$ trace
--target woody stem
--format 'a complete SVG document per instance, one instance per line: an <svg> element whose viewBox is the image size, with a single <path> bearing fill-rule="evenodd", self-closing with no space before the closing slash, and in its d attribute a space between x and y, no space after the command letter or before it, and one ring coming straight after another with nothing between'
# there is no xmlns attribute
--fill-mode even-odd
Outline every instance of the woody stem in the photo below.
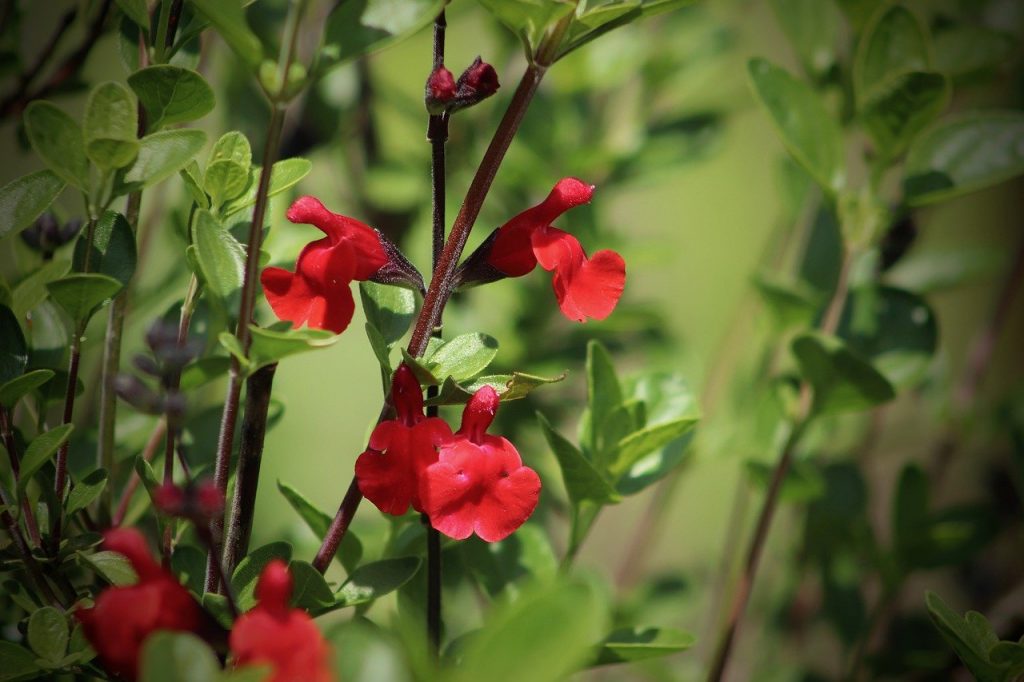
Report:
<svg viewBox="0 0 1024 682"><path fill-rule="evenodd" d="M534 60L525 71L477 169L435 268L407 350L415 358L424 353L431 334L441 318L444 306L452 291L455 272L468 238L499 168L537 89L547 70L557 56L557 50L575 14L570 13L555 26L542 43ZM315 565L321 572L325 570L338 546L362 498L354 479L320 547Z"/></svg>

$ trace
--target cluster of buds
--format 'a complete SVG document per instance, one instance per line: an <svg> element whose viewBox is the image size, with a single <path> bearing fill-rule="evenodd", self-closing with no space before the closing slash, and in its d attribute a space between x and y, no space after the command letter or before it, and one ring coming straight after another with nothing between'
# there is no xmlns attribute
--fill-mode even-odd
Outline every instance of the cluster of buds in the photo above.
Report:
<svg viewBox="0 0 1024 682"><path fill-rule="evenodd" d="M125 401L141 412L149 414L163 414L167 416L169 428L179 428L184 417L186 404L184 395L176 388L183 368L202 352L200 345L196 340L179 340L177 327L159 319L151 325L145 336L145 341L151 353L136 354L132 362L139 371L158 380L160 391L154 390L137 376L125 373L119 374L114 381L115 393Z"/></svg>
<svg viewBox="0 0 1024 682"><path fill-rule="evenodd" d="M455 111L473 106L494 94L500 86L497 74L493 66L485 62L478 56L470 66L456 80L451 72L442 64L437 66L427 79L425 90L425 101L428 112L433 115L451 114Z"/></svg>
<svg viewBox="0 0 1024 682"><path fill-rule="evenodd" d="M22 241L32 249L41 253L44 260L51 260L56 250L73 240L81 230L83 223L82 219L73 219L66 222L62 225L52 213L47 212L42 215L30 226L20 233Z"/></svg>
<svg viewBox="0 0 1024 682"><path fill-rule="evenodd" d="M168 516L190 520L199 528L205 528L209 521L223 512L225 505L224 495L211 480L205 480L197 482L190 482L183 486L178 486L168 481L155 488L152 495L154 504L159 511Z"/></svg>

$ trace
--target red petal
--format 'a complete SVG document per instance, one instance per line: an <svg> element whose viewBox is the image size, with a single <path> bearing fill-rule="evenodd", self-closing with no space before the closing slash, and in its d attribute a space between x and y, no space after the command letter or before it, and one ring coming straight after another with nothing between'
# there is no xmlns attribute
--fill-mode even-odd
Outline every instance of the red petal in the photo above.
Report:
<svg viewBox="0 0 1024 682"><path fill-rule="evenodd" d="M486 542L497 542L505 538L521 526L532 514L537 505L541 488L541 482L536 472L528 467L520 466L498 480L490 489L487 504L482 505L476 527L477 534Z"/></svg>
<svg viewBox="0 0 1024 682"><path fill-rule="evenodd" d="M411 426L424 419L422 389L413 371L403 362L394 373L392 380L391 395L393 404L399 420L407 426Z"/></svg>
<svg viewBox="0 0 1024 682"><path fill-rule="evenodd" d="M344 259L351 265L353 275L347 279L365 280L372 277L388 260L376 231L358 220L331 212L316 197L304 196L296 200L288 210L287 217L292 223L312 224L328 235L328 244L331 248L342 247L346 252ZM300 265L307 253L305 249L299 259ZM302 267L296 268L304 273Z"/></svg>
<svg viewBox="0 0 1024 682"><path fill-rule="evenodd" d="M293 580L286 563L279 559L273 559L265 566L260 575L255 590L259 606L274 614L283 615L287 613L293 587Z"/></svg>
<svg viewBox="0 0 1024 682"><path fill-rule="evenodd" d="M354 299L347 282L342 285L333 287L324 292L325 295L314 296L311 301L306 322L310 328L325 329L340 334L346 329L352 318L354 311Z"/></svg>
<svg viewBox="0 0 1024 682"><path fill-rule="evenodd" d="M289 321L296 327L303 325L309 315L312 300L315 295L303 278L283 269L275 267L268 267L263 270L260 278L264 291L265 296L272 309L279 319Z"/></svg>
<svg viewBox="0 0 1024 682"><path fill-rule="evenodd" d="M463 412L461 425L458 433L465 436L473 443L482 444L485 433L495 417L499 404L499 398L495 390L490 385L485 385L476 391L474 395L468 400Z"/></svg>
<svg viewBox="0 0 1024 682"><path fill-rule="evenodd" d="M152 557L145 537L136 528L114 528L104 532L103 536L105 549L124 555L132 565L141 582L150 579L164 575L163 569Z"/></svg>
<svg viewBox="0 0 1024 682"><path fill-rule="evenodd" d="M533 231L531 238L531 245L536 258L542 267L549 271L559 269L563 274L576 269L586 260L585 253L579 241L572 235L555 227L546 227Z"/></svg>
<svg viewBox="0 0 1024 682"><path fill-rule="evenodd" d="M393 449L387 453L383 453L367 450L358 457L355 464L355 474L360 492L382 512L397 516L405 514L417 493L418 479L400 450Z"/></svg>
<svg viewBox="0 0 1024 682"><path fill-rule="evenodd" d="M625 263L621 256L613 251L605 250L596 253L590 260L584 261L580 267L566 276L561 270L557 271L553 280L553 286L563 314L570 319L582 322L589 318L600 320L605 319L614 309L623 291L625 282Z"/></svg>
<svg viewBox="0 0 1024 682"><path fill-rule="evenodd" d="M295 682L299 680L313 682L331 682L334 678L331 668L331 650L309 615L298 609L290 609L282 615L272 614L258 606L237 620L230 634L229 642L236 666L261 665L270 665L273 674L266 678L269 682Z"/></svg>

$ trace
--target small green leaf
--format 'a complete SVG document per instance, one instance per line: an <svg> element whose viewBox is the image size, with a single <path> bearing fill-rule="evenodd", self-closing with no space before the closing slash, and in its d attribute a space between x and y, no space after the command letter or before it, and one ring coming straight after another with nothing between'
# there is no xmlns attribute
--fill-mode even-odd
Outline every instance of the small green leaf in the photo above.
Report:
<svg viewBox="0 0 1024 682"><path fill-rule="evenodd" d="M619 628L609 634L600 645L595 665L600 665L638 661L667 656L688 649L694 645L696 641L693 635L673 628L641 627Z"/></svg>
<svg viewBox="0 0 1024 682"><path fill-rule="evenodd" d="M12 310L6 306L0 305L0 382L6 387L8 383L17 380L24 372L28 363L28 347L23 333L17 318Z"/></svg>
<svg viewBox="0 0 1024 682"><path fill-rule="evenodd" d="M820 497L826 492L826 484L819 470L806 462L797 460L792 464L782 482L779 496L782 501L789 503L805 503ZM768 489L776 468L771 464L765 462L748 460L745 464L747 474L753 484L764 490Z"/></svg>
<svg viewBox="0 0 1024 682"><path fill-rule="evenodd" d="M139 666L141 682L217 682L221 675L221 667L215 654L201 639L190 633L158 631L147 638L143 644Z"/></svg>
<svg viewBox="0 0 1024 682"><path fill-rule="evenodd" d="M293 582L291 601L293 607L311 611L331 605L335 600L334 594L322 574L308 562L293 560L289 565L289 567Z"/></svg>
<svg viewBox="0 0 1024 682"><path fill-rule="evenodd" d="M247 23L242 0L189 0L199 15L211 23L223 39L248 67L254 69L258 67L263 57L262 45Z"/></svg>
<svg viewBox="0 0 1024 682"><path fill-rule="evenodd" d="M935 69L958 81L989 70L1004 62L1011 57L1017 43L1011 35L980 26L964 24L954 25L937 33L934 38L934 49Z"/></svg>
<svg viewBox="0 0 1024 682"><path fill-rule="evenodd" d="M226 134L219 139L212 150L203 181L203 190L211 197L214 204L220 204L239 195L247 186L251 164L251 149L247 138L236 130Z"/></svg>
<svg viewBox="0 0 1024 682"><path fill-rule="evenodd" d="M837 339L819 334L801 334L793 340L791 347L799 365L801 374L814 388L814 410L819 414L831 414L865 409L892 399L896 395L893 387L877 369L849 349Z"/></svg>
<svg viewBox="0 0 1024 682"><path fill-rule="evenodd" d="M988 652L992 644L976 624L970 621L982 617L972 612L967 613L974 619L965 618L951 608L934 592L926 592L926 603L932 622L943 638L954 651L978 682L1010 682L1008 678L994 665L990 662Z"/></svg>
<svg viewBox="0 0 1024 682"><path fill-rule="evenodd" d="M592 454L599 451L599 425L603 425L614 410L622 404L623 400L622 390L610 355L605 347L598 341L592 339L587 346L586 370L587 376L587 397L588 409L586 421L589 425L589 437L581 438L583 446Z"/></svg>
<svg viewBox="0 0 1024 682"><path fill-rule="evenodd" d="M276 162L272 169L268 193L268 197L274 196L290 188L299 182L310 172L312 165L309 160L297 157ZM221 212L222 217L226 218L254 204L257 190L259 175L261 171L260 167L252 166L249 172L249 178L246 188L240 195L229 201L222 207Z"/></svg>
<svg viewBox="0 0 1024 682"><path fill-rule="evenodd" d="M122 12L142 29L148 31L150 27L150 19L147 7L146 0L116 0L116 3Z"/></svg>
<svg viewBox="0 0 1024 682"><path fill-rule="evenodd" d="M836 50L841 22L841 16L833 0L772 0L771 4L776 18L807 72L813 75L821 75L828 71L836 61Z"/></svg>
<svg viewBox="0 0 1024 682"><path fill-rule="evenodd" d="M24 396L49 381L54 375L53 370L43 369L29 371L23 375L10 380L0 385L0 405L11 408Z"/></svg>
<svg viewBox="0 0 1024 682"><path fill-rule="evenodd" d="M887 158L894 158L903 152L913 139L945 109L950 99L950 88L946 77L939 73L914 71L897 75L873 88L872 94L862 105L861 117L865 127L879 148Z"/></svg>
<svg viewBox="0 0 1024 682"><path fill-rule="evenodd" d="M360 296L367 323L373 325L379 333L386 346L390 347L401 339L407 331L415 315L416 303L415 294L409 289L366 281L359 284Z"/></svg>
<svg viewBox="0 0 1024 682"><path fill-rule="evenodd" d="M57 259L41 266L17 284L12 291L12 308L17 318L24 318L27 314L45 301L49 295L45 285L64 276L70 270L70 264L67 260Z"/></svg>
<svg viewBox="0 0 1024 682"><path fill-rule="evenodd" d="M66 514L70 516L78 511L86 508L101 494L107 483L107 472L103 469L98 469L91 472L79 481L74 484L67 498L66 505Z"/></svg>
<svg viewBox="0 0 1024 682"><path fill-rule="evenodd" d="M907 154L904 172L904 190L907 202L913 206L920 206L955 197L1005 181L1024 172L1024 113L1013 111L987 111L959 115L932 127L914 140Z"/></svg>
<svg viewBox="0 0 1024 682"><path fill-rule="evenodd" d="M137 105L134 97L128 89L119 83L105 82L93 88L87 101L84 122L84 136L87 156L101 169L110 170L122 168L130 164L139 151Z"/></svg>
<svg viewBox="0 0 1024 682"><path fill-rule="evenodd" d="M752 59L748 65L748 71L756 97L769 115L788 151L826 191L833 193L845 186L845 162L842 133L838 123L828 112L812 88L784 70L763 59Z"/></svg>
<svg viewBox="0 0 1024 682"><path fill-rule="evenodd" d="M75 271L101 274L113 278L126 287L135 271L137 258L135 236L129 224L122 214L112 211L107 211L100 217L95 226L91 243L83 235L76 243L73 263Z"/></svg>
<svg viewBox="0 0 1024 682"><path fill-rule="evenodd" d="M275 542L263 546L253 551L239 562L231 578L231 583L236 593L239 607L242 611L246 611L256 603L254 591L260 574L265 566L273 559L280 559L286 562L290 561L292 553L292 548L290 544L283 542Z"/></svg>
<svg viewBox="0 0 1024 682"><path fill-rule="evenodd" d="M101 551L90 554L80 554L81 558L92 567L95 572L112 585L117 586L123 586L132 585L138 582L138 577L129 561L124 555L111 551Z"/></svg>
<svg viewBox="0 0 1024 682"><path fill-rule="evenodd" d="M488 11L522 41L528 57L536 54L536 50L548 29L574 9L570 3L548 2L541 0L478 0Z"/></svg>
<svg viewBox="0 0 1024 682"><path fill-rule="evenodd" d="M89 187L89 162L86 156L84 136L81 128L76 121L50 102L36 100L26 107L23 117L26 132L33 149L53 172L68 183L85 192Z"/></svg>
<svg viewBox="0 0 1024 682"><path fill-rule="evenodd" d="M69 639L68 623L64 615L54 607L44 607L33 612L29 619L27 629L27 639L30 647L40 658L50 664L58 663L65 655Z"/></svg>
<svg viewBox="0 0 1024 682"><path fill-rule="evenodd" d="M47 284L46 287L52 299L64 309L72 319L78 322L85 322L106 301L114 297L124 286L117 279L101 274L72 274Z"/></svg>
<svg viewBox="0 0 1024 682"><path fill-rule="evenodd" d="M929 38L926 29L914 13L901 4L892 4L882 8L872 17L858 43L853 66L854 89L859 107L874 98L876 88L882 86L893 77L913 71L929 71L931 67Z"/></svg>
<svg viewBox="0 0 1024 682"><path fill-rule="evenodd" d="M814 289L802 281L790 282L780 280L767 273L761 273L754 277L754 285L775 324L783 330L801 326L807 326L812 320L818 308L818 297Z"/></svg>
<svg viewBox="0 0 1024 682"><path fill-rule="evenodd" d="M199 208L210 209L211 207L209 198L203 190L201 186L202 182L202 174L196 161L192 159L179 173L191 198Z"/></svg>
<svg viewBox="0 0 1024 682"><path fill-rule="evenodd" d="M202 130L188 129L179 129L156 132L141 138L138 155L134 164L125 176L125 182L147 188L155 184L185 168L188 163L200 150L206 142L206 135Z"/></svg>
<svg viewBox="0 0 1024 682"><path fill-rule="evenodd" d="M667 446L687 433L695 426L698 420L694 418L683 418L654 425L635 432L620 440L615 450L615 454L609 466L609 475L614 480L618 480L645 456Z"/></svg>
<svg viewBox="0 0 1024 682"><path fill-rule="evenodd" d="M459 545L466 562L474 577L493 598L505 593L513 599L521 592L522 584L532 579L547 579L556 575L558 563L545 530L536 524L528 522L499 542L491 543L472 537Z"/></svg>
<svg viewBox="0 0 1024 682"><path fill-rule="evenodd" d="M0 189L0 240L12 232L19 232L33 223L52 203L63 190L66 182L49 170L42 170L15 179Z"/></svg>
<svg viewBox="0 0 1024 682"><path fill-rule="evenodd" d="M36 662L36 657L27 649L8 641L0 641L0 682L33 679L41 669Z"/></svg>
<svg viewBox="0 0 1024 682"><path fill-rule="evenodd" d="M249 326L252 339L248 358L251 364L250 372L294 354L331 347L341 336L327 330L305 328L301 329L288 329L289 323L280 323L268 328L262 328L255 325Z"/></svg>
<svg viewBox="0 0 1024 682"><path fill-rule="evenodd" d="M362 565L353 572L335 595L335 602L332 608L357 605L370 602L398 589L412 578L420 568L421 560L417 557L402 557L382 560Z"/></svg>
<svg viewBox="0 0 1024 682"><path fill-rule="evenodd" d="M214 93L203 77L195 71L165 64L159 64L137 71L128 77L128 83L142 104L147 114L147 125L150 131L155 131L162 127L195 120L204 116L214 109L215 101Z"/></svg>
<svg viewBox="0 0 1024 682"><path fill-rule="evenodd" d="M201 269L204 282L209 290L224 303L240 289L243 283L246 254L245 249L211 212L205 209L198 209L195 213L193 236L197 259Z"/></svg>
<svg viewBox="0 0 1024 682"><path fill-rule="evenodd" d="M901 289L923 295L944 291L994 275L1008 264L1008 254L1004 249L991 246L972 246L961 245L957 248L948 248L940 250L914 250L885 273L885 282Z"/></svg>
<svg viewBox="0 0 1024 682"><path fill-rule="evenodd" d="M444 0L405 0L399 4L391 0L363 0L357 3L347 2L335 4L326 20L323 42L319 51L319 61L313 73L321 75L330 68L404 39L431 23L445 4Z"/></svg>
<svg viewBox="0 0 1024 682"><path fill-rule="evenodd" d="M293 487L279 480L277 484L279 490L293 508L305 522L316 537L321 538L325 536L332 521L331 516L317 508Z"/></svg>
<svg viewBox="0 0 1024 682"><path fill-rule="evenodd" d="M21 464L21 473L18 485L18 493L22 494L33 475L43 467L55 454L60 447L69 437L74 427L70 424L63 424L38 436L30 442L25 451Z"/></svg>
<svg viewBox="0 0 1024 682"><path fill-rule="evenodd" d="M492 337L482 333L466 333L445 342L426 358L426 365L431 369L431 373L439 379L451 376L456 381L471 379L488 366L498 351L498 341Z"/></svg>
<svg viewBox="0 0 1024 682"><path fill-rule="evenodd" d="M594 466L592 462L586 458L580 450L557 432L553 428L544 416L538 412L537 417L548 443L556 457L561 470L566 490L573 505L578 506L581 502L589 500L602 504L618 502L621 498L612 485Z"/></svg>

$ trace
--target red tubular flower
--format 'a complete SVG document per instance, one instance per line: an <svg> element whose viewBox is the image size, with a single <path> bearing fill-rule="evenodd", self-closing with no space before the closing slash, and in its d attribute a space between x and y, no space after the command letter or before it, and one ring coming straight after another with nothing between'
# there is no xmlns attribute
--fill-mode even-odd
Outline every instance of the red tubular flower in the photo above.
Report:
<svg viewBox="0 0 1024 682"><path fill-rule="evenodd" d="M459 432L440 448L437 462L427 468L421 484L421 495L426 513L435 529L454 539L465 539L475 532L483 540L496 543L511 534L529 518L537 504L541 487L540 479L534 470L523 465L519 453L507 439L485 433L498 409L499 397L492 387L484 386L467 402Z"/></svg>
<svg viewBox="0 0 1024 682"><path fill-rule="evenodd" d="M332 682L335 678L330 668L331 650L310 616L303 610L290 608L289 603L294 582L284 561L275 558L263 570L256 586L257 606L238 618L230 634L229 643L236 666L269 665L273 671L267 682Z"/></svg>
<svg viewBox="0 0 1024 682"><path fill-rule="evenodd" d="M599 251L589 258L575 237L549 224L570 208L590 202L594 187L574 178L566 178L559 181L543 202L515 216L496 231L489 246L485 262L506 277L517 277L530 273L538 262L546 270L553 272L553 287L561 310L567 318L581 322L589 318L604 319L612 312L621 296L625 282L625 262L618 253L608 250Z"/></svg>
<svg viewBox="0 0 1024 682"><path fill-rule="evenodd" d="M286 215L291 222L313 225L325 233L326 237L308 244L299 255L294 273L273 266L262 270L261 281L267 299L278 318L292 322L297 327L303 324L340 333L348 326L354 311L354 300L348 285L354 280L369 280L390 260L378 232L359 221L327 210L319 200L309 195L295 200Z"/></svg>
<svg viewBox="0 0 1024 682"><path fill-rule="evenodd" d="M136 585L107 588L97 598L94 607L77 611L76 615L83 626L84 633L98 654L107 670L126 680L136 680L140 652L145 640L153 633L161 630L198 632L206 626L206 620L201 610L185 588L168 572L152 559L143 536L139 531L130 528L108 530L104 535L104 548L127 556L139 578Z"/></svg>
<svg viewBox="0 0 1024 682"><path fill-rule="evenodd" d="M416 511L423 511L420 493L420 480L423 471L437 460L437 447L452 437L451 430L442 419L424 417L422 392L418 381L410 368L403 363L395 372L392 383L392 401L398 418L381 422L372 433L367 450L358 457L355 466L355 473L361 493L383 512L394 515L403 515L411 505Z"/></svg>

